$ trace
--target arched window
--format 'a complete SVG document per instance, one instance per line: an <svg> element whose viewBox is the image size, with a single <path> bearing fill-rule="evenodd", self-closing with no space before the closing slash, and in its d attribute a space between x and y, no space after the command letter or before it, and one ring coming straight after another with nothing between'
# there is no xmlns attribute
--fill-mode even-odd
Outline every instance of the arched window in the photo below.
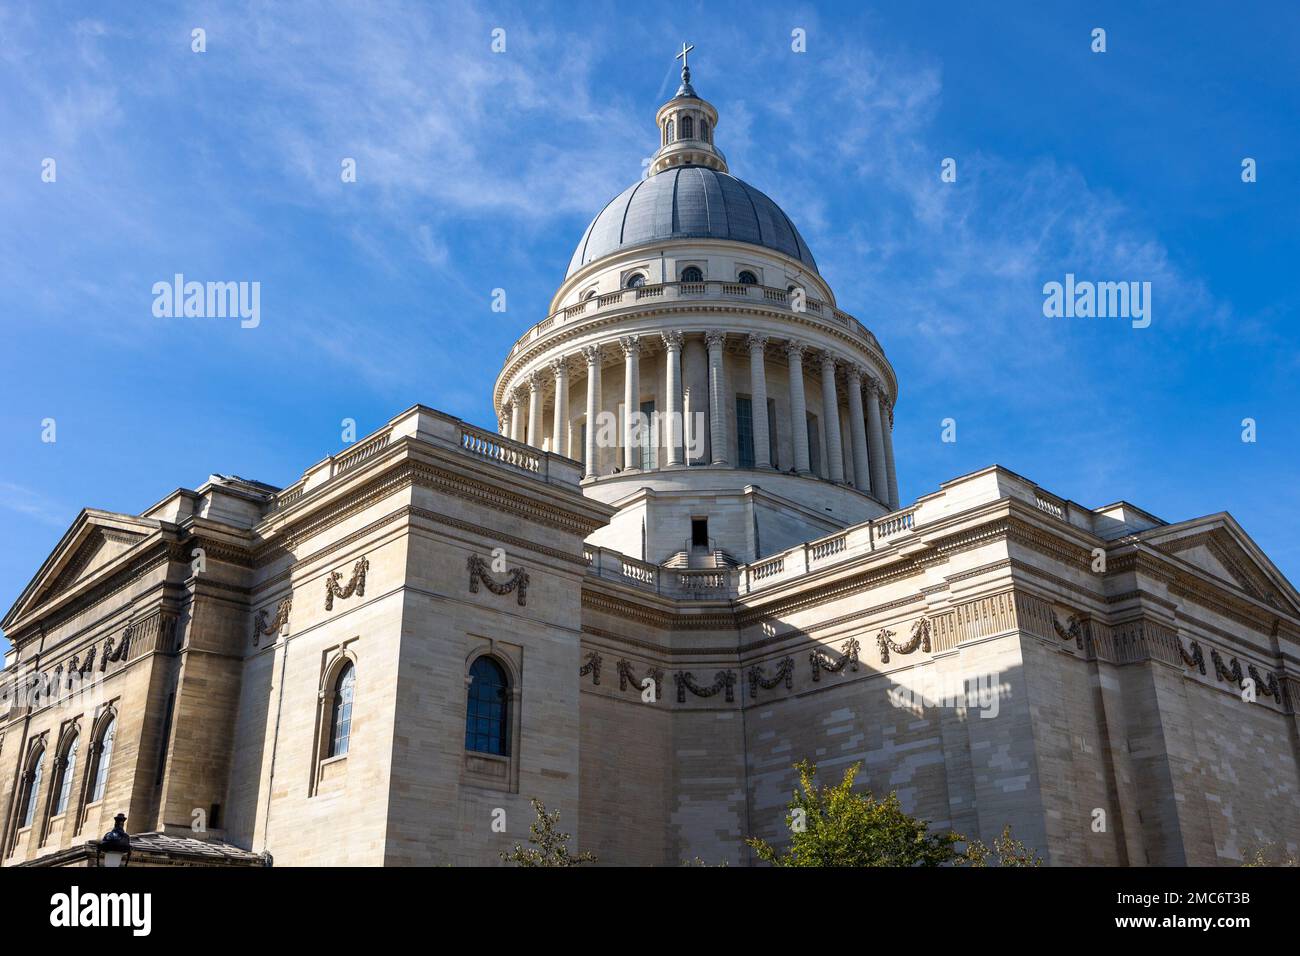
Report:
<svg viewBox="0 0 1300 956"><path fill-rule="evenodd" d="M467 750L504 756L509 755L508 726L509 683L504 669L491 657L481 656L471 665L467 709L465 746Z"/></svg>
<svg viewBox="0 0 1300 956"><path fill-rule="evenodd" d="M739 273L737 281L741 284L748 285L754 285L758 284L758 279L753 271L745 270Z"/></svg>
<svg viewBox="0 0 1300 956"><path fill-rule="evenodd" d="M626 288L640 288L644 286L646 282L646 278L644 274L638 273L633 273L626 281Z"/></svg>
<svg viewBox="0 0 1300 956"><path fill-rule="evenodd" d="M700 138L706 142L711 142L710 136L709 123L705 120L701 120L700 127Z"/></svg>
<svg viewBox="0 0 1300 956"><path fill-rule="evenodd" d="M591 289L586 292L583 297L583 301L588 300L595 298L597 295L597 289Z"/></svg>
<svg viewBox="0 0 1300 956"><path fill-rule="evenodd" d="M688 114L682 118L681 127L683 139L694 139L693 118Z"/></svg>
<svg viewBox="0 0 1300 956"><path fill-rule="evenodd" d="M671 119L667 121L666 130L665 144L670 144L674 142L675 136L675 121Z"/></svg>
<svg viewBox="0 0 1300 956"><path fill-rule="evenodd" d="M56 780L55 801L52 811L52 815L57 816L64 813L67 808L71 791L71 787L75 776L79 743L79 735L73 730L70 741L65 745L61 758L56 765L57 776Z"/></svg>
<svg viewBox="0 0 1300 956"><path fill-rule="evenodd" d="M349 662L339 672L334 688L329 751L328 757L340 756L348 753L350 741L350 730L354 692L355 676L354 666Z"/></svg>
<svg viewBox="0 0 1300 956"><path fill-rule="evenodd" d="M115 715L104 724L97 743L92 752L93 763L90 769L93 783L88 803L96 803L103 798L112 756L115 734Z"/></svg>
<svg viewBox="0 0 1300 956"><path fill-rule="evenodd" d="M693 266L689 266L681 272L681 282L696 283L703 281L703 274L700 268Z"/></svg>
<svg viewBox="0 0 1300 956"><path fill-rule="evenodd" d="M43 777L43 765L45 753L45 745L39 745L29 759L26 777L26 787L21 805L20 828L30 827L33 823L38 795Z"/></svg>

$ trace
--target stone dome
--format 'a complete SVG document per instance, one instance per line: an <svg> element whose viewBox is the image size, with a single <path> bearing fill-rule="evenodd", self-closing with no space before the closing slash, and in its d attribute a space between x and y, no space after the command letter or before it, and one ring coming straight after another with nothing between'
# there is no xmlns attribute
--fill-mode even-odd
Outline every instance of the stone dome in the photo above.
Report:
<svg viewBox="0 0 1300 956"><path fill-rule="evenodd" d="M809 248L786 213L764 193L729 174L703 166L687 165L667 168L631 186L607 204L587 228L572 257L566 276L570 276L586 265L623 249L666 240L700 238L738 241L773 250L799 260L815 273L818 268Z"/></svg>

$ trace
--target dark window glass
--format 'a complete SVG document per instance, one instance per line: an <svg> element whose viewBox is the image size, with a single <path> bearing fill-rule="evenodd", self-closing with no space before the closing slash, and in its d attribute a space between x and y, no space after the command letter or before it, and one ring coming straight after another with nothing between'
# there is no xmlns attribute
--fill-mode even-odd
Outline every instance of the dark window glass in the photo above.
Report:
<svg viewBox="0 0 1300 956"><path fill-rule="evenodd" d="M32 825L35 812L37 799L43 777L43 766L45 753L43 746L40 751L35 757L35 765L28 783L24 799L20 826L24 828Z"/></svg>
<svg viewBox="0 0 1300 956"><path fill-rule="evenodd" d="M650 401L640 403L641 419L638 428L639 466L642 470L653 469L657 467L657 451L654 432L651 426L654 419L655 402Z"/></svg>
<svg viewBox="0 0 1300 956"><path fill-rule="evenodd" d="M333 757L348 753L350 742L350 728L354 695L355 671L353 664L347 663L343 668L336 679L332 714L329 756Z"/></svg>
<svg viewBox="0 0 1300 956"><path fill-rule="evenodd" d="M708 548L708 529L707 518L693 518L691 522L691 541L692 547L699 548Z"/></svg>
<svg viewBox="0 0 1300 956"><path fill-rule="evenodd" d="M508 682L503 668L489 657L479 657L470 668L470 685L468 693L465 746L467 750L505 756L509 754L508 741Z"/></svg>
<svg viewBox="0 0 1300 956"><path fill-rule="evenodd" d="M813 474L821 476L819 430L817 416L807 413L807 425L809 456L809 467Z"/></svg>
<svg viewBox="0 0 1300 956"><path fill-rule="evenodd" d="M694 139L693 119L690 115L683 117L681 125L683 139Z"/></svg>
<svg viewBox="0 0 1300 956"><path fill-rule="evenodd" d="M753 432L752 403L750 398L746 396L736 396L737 435L738 445L738 468L754 468L755 458Z"/></svg>
<svg viewBox="0 0 1300 956"><path fill-rule="evenodd" d="M98 802L103 797L112 756L115 736L115 716L108 723L103 730L95 760L94 772L90 803Z"/></svg>
<svg viewBox="0 0 1300 956"><path fill-rule="evenodd" d="M737 283L748 285L756 285L758 282L756 275L752 271L744 270L739 273Z"/></svg>
<svg viewBox="0 0 1300 956"><path fill-rule="evenodd" d="M700 128L700 138L707 142L711 142L709 130L709 125L707 121L701 119Z"/></svg>
<svg viewBox="0 0 1300 956"><path fill-rule="evenodd" d="M681 278L681 282L696 283L703 281L703 275L701 270L697 267L693 266L689 266L682 271Z"/></svg>
<svg viewBox="0 0 1300 956"><path fill-rule="evenodd" d="M774 468L778 467L777 447L776 408L774 399L770 398L767 400L768 420L769 446L769 457L770 463Z"/></svg>
<svg viewBox="0 0 1300 956"><path fill-rule="evenodd" d="M75 737L66 748L64 759L59 770L60 777L57 792L55 805L52 811L53 815L59 815L65 812L67 807L72 783L75 776L79 739Z"/></svg>
<svg viewBox="0 0 1300 956"><path fill-rule="evenodd" d="M670 119L667 124L666 131L666 143L669 144L673 143L675 138L675 125L674 121Z"/></svg>
<svg viewBox="0 0 1300 956"><path fill-rule="evenodd" d="M626 288L640 288L644 286L646 281L645 276L639 273L635 273L628 278L626 282Z"/></svg>

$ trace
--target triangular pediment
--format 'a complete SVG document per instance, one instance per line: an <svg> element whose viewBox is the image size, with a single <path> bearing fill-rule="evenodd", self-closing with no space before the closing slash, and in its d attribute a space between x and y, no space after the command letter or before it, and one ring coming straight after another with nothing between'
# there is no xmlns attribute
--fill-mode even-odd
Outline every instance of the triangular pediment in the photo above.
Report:
<svg viewBox="0 0 1300 956"><path fill-rule="evenodd" d="M0 624L7 630L19 618L73 590L81 583L97 576L103 569L115 563L161 526L158 521L94 510L86 510L81 513Z"/></svg>
<svg viewBox="0 0 1300 956"><path fill-rule="evenodd" d="M1162 527L1143 533L1140 537L1158 550L1232 586L1253 598L1286 613L1300 614L1300 598L1295 589L1230 515L1225 513Z"/></svg>

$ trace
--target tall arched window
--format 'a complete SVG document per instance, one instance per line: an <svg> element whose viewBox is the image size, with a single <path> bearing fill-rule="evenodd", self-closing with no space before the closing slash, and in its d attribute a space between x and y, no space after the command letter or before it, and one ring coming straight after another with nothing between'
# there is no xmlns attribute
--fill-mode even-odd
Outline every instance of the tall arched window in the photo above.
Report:
<svg viewBox="0 0 1300 956"><path fill-rule="evenodd" d="M674 120L670 119L667 123L666 128L666 144L670 144L674 142L675 134L675 125Z"/></svg>
<svg viewBox="0 0 1300 956"><path fill-rule="evenodd" d="M759 282L756 276L752 271L744 270L739 273L737 281L741 284L748 285L755 285Z"/></svg>
<svg viewBox="0 0 1300 956"><path fill-rule="evenodd" d="M61 757L56 766L57 776L55 784L55 800L51 815L57 816L64 813L67 809L72 785L75 775L79 743L79 735L73 730L70 740L64 746Z"/></svg>
<svg viewBox="0 0 1300 956"><path fill-rule="evenodd" d="M475 660L470 670L466 724L466 750L505 756L509 755L508 722L509 683L504 669L490 657L483 656Z"/></svg>
<svg viewBox="0 0 1300 956"><path fill-rule="evenodd" d="M703 281L703 275L701 269L695 266L689 266L682 271L681 276L681 282L696 283Z"/></svg>
<svg viewBox="0 0 1300 956"><path fill-rule="evenodd" d="M638 273L634 273L626 280L626 288L640 288L644 286L646 281L645 275Z"/></svg>
<svg viewBox="0 0 1300 956"><path fill-rule="evenodd" d="M44 744L38 746L29 759L26 777L26 785L21 806L20 828L25 828L31 826L34 818L37 800L43 776L43 767L45 752Z"/></svg>
<svg viewBox="0 0 1300 956"><path fill-rule="evenodd" d="M333 757L348 753L350 741L350 731L355 679L355 670L353 664L347 663L341 670L335 682L331 723L330 744L328 756Z"/></svg>
<svg viewBox="0 0 1300 956"><path fill-rule="evenodd" d="M115 735L115 716L109 719L103 726L92 754L91 778L93 782L88 803L96 803L103 798L111 762Z"/></svg>
<svg viewBox="0 0 1300 956"><path fill-rule="evenodd" d="M683 139L694 139L693 119L690 115L682 117L681 129Z"/></svg>
<svg viewBox="0 0 1300 956"><path fill-rule="evenodd" d="M710 142L709 123L705 120L701 120L700 127L700 138L706 142Z"/></svg>

